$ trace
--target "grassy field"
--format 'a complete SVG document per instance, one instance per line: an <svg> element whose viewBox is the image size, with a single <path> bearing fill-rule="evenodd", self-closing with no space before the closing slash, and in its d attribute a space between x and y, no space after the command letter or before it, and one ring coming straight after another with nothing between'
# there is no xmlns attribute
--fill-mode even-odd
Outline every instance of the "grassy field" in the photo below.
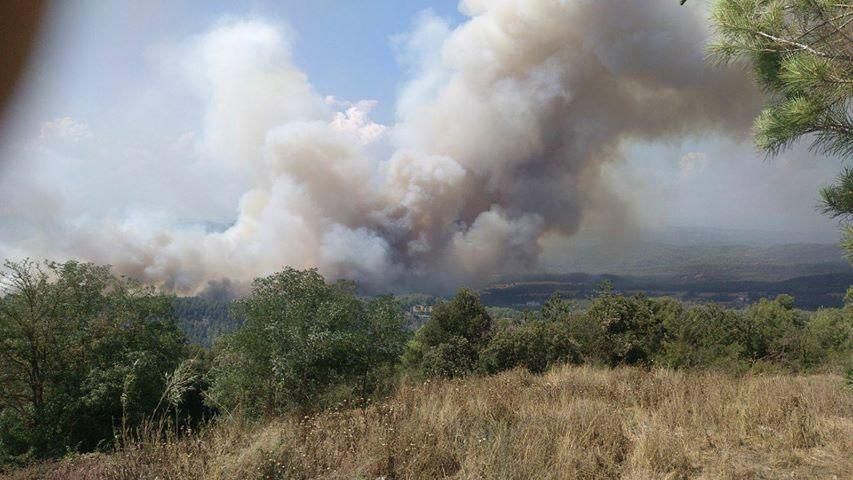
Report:
<svg viewBox="0 0 853 480"><path fill-rule="evenodd" d="M853 393L836 374L798 376L782 375L734 377L717 373L625 368L560 367L538 377L520 370L489 377L406 385L387 401L366 408L334 410L308 417L286 417L255 425L224 421L202 432L176 441L142 443L118 453L76 456L11 474L11 479L276 479L299 478L346 479L416 479L439 478L478 479L716 478L735 479L789 478L806 479L853 479Z"/></svg>

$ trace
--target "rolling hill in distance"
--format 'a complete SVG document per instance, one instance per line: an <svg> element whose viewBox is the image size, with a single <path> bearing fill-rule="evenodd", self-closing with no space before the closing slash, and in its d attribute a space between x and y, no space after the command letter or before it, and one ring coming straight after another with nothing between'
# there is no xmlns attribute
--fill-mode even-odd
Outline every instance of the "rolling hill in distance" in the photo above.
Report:
<svg viewBox="0 0 853 480"><path fill-rule="evenodd" d="M744 306L763 297L771 297L785 293L795 297L797 307L807 309L840 305L847 287L853 282L853 272L840 247L825 236L808 232L776 232L704 228L670 228L642 231L630 239L608 240L602 232L581 233L571 239L567 247L571 254L543 258L542 267L547 273L510 276L495 279L491 285L483 290L483 301L498 306L535 306L556 291L566 298L581 299L588 297L606 280L612 283L614 288L625 293L643 292L651 296L671 296L687 301L714 301L734 307Z"/></svg>
<svg viewBox="0 0 853 480"><path fill-rule="evenodd" d="M844 258L836 239L807 232L775 232L706 228L686 228L670 227L653 230L642 230L628 238L610 239L606 232L582 232L569 239L564 246L564 253L555 254L553 249L547 249L540 263L542 270L548 273L567 273L580 272L598 274L655 276L661 275L688 278L696 280L725 280L778 281L806 275L851 272L850 265Z"/></svg>
<svg viewBox="0 0 853 480"><path fill-rule="evenodd" d="M608 281L618 291L628 294L641 293L651 296L669 296L690 302L717 302L730 307L743 307L762 298L785 294L794 295L796 307L807 310L841 306L848 285L853 284L853 270L845 259L839 246L823 236L806 232L796 233L704 228L671 228L641 231L631 238L614 241L601 232L584 232L572 237L563 254L543 257L541 272L495 277L478 289L486 306L521 309L536 308L553 293L582 302ZM217 336L235 330L242 322L230 309L232 298L224 289L213 295L177 298L175 312L181 326L193 343L209 346ZM412 292L399 296L406 310L435 301L439 297Z"/></svg>

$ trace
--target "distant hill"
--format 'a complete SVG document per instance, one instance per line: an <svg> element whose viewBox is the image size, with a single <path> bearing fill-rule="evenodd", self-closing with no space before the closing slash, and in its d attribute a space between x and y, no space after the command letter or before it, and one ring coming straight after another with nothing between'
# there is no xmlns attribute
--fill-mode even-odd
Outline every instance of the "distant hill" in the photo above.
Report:
<svg viewBox="0 0 853 480"><path fill-rule="evenodd" d="M599 231L583 231L565 240L555 241L547 245L539 262L539 271L543 273L585 272L593 274L610 273L623 276L660 276L679 277L683 279L731 281L779 281L804 276L852 272L851 268L838 244L820 241L821 237L807 233L787 233L700 228L662 228L664 229L639 231L632 234L612 235ZM495 281L506 281L502 278Z"/></svg>
<svg viewBox="0 0 853 480"><path fill-rule="evenodd" d="M795 305L799 308L811 310L821 307L836 307L841 305L847 288L853 284L853 272L802 276L779 281L723 280L675 276L623 276L607 274L577 274L527 276L493 285L481 292L482 299L487 305L513 307L537 306L555 292L566 298L584 299L594 294L605 281L609 281L616 290L627 294L642 293L651 296L670 296L684 301L701 302L717 302L730 307L743 307L764 297L774 297L780 294L789 294L795 296Z"/></svg>
<svg viewBox="0 0 853 480"><path fill-rule="evenodd" d="M817 244L764 245L724 244L674 245L646 242L636 242L625 246L581 244L567 249L561 258L542 258L542 270L551 273L571 272L614 273L622 275L665 275L704 278L723 280L754 280L759 281L782 280L799 276L851 272L850 264L845 261L839 247L835 245Z"/></svg>

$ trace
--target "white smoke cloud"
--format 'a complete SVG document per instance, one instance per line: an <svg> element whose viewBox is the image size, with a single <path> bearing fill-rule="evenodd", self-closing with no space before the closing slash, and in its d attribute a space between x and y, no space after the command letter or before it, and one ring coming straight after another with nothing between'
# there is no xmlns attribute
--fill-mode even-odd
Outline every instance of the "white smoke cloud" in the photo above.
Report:
<svg viewBox="0 0 853 480"><path fill-rule="evenodd" d="M536 214L525 214L515 217L509 216L501 207L494 205L489 210L478 215L473 224L466 230L458 232L453 237L453 248L457 259L465 271L480 272L494 272L495 265L513 269L523 269L535 261L539 253L538 238L543 233L545 225L541 216Z"/></svg>
<svg viewBox="0 0 853 480"><path fill-rule="evenodd" d="M192 292L221 277L243 282L286 266L317 267L330 278L351 277L374 287L448 289L460 282L475 282L497 273L535 268L543 234L572 235L590 208L621 208L608 194L600 173L602 166L617 161L623 141L670 139L698 129L713 129L742 136L760 100L742 73L706 68L700 53L707 34L699 13L662 1L463 0L459 9L471 18L456 28L429 14L422 15L413 32L394 40L411 77L401 90L395 126L380 125L369 118L373 101L346 102L318 93L301 70L294 65L287 36L266 22L255 20L225 22L188 41L182 63L205 106L203 131L180 138L181 149L194 142L201 155L230 165L251 183L240 199L234 224L217 232L197 226L87 218L50 229L67 233L46 243L43 251L113 264L123 272L185 292Z"/></svg>

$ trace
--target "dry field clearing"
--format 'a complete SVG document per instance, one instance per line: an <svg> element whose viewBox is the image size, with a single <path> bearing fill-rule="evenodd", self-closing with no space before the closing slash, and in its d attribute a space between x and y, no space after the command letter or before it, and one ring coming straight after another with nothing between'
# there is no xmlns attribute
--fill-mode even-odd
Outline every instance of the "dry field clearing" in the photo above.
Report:
<svg viewBox="0 0 853 480"><path fill-rule="evenodd" d="M734 377L720 373L622 368L613 370L566 366L538 376L519 370L485 378L472 378L404 386L389 400L363 409L332 411L308 417L282 418L255 426L225 421L197 435L172 442L149 442L116 454L78 456L16 473L12 479L282 479L297 478L344 479L598 479L602 478L853 479L853 392L838 375L779 375Z"/></svg>

